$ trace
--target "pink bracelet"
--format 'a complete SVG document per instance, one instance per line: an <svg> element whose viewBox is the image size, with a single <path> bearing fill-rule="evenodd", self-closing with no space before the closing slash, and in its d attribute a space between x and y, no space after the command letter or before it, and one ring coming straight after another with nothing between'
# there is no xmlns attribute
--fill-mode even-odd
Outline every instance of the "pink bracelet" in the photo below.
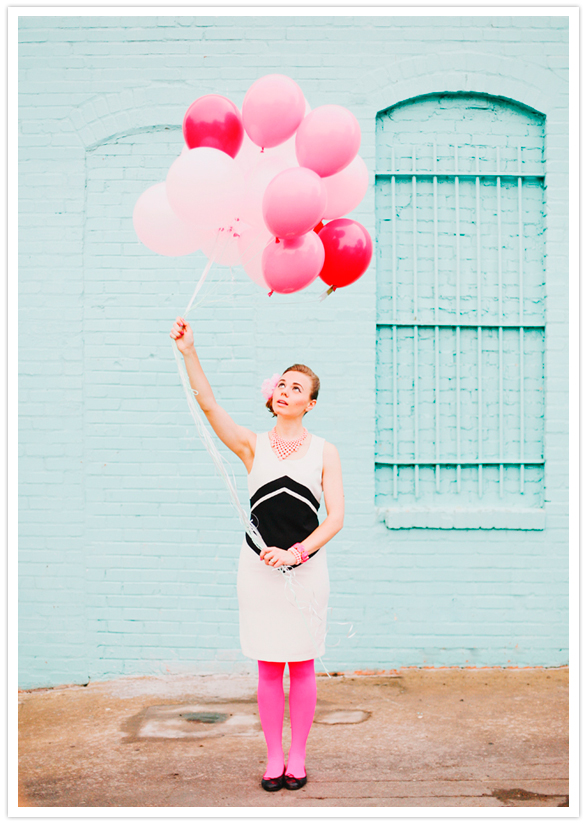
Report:
<svg viewBox="0 0 587 825"><path fill-rule="evenodd" d="M298 542L288 549L294 556L297 565L308 561L309 557L307 552L304 547L303 544Z"/></svg>

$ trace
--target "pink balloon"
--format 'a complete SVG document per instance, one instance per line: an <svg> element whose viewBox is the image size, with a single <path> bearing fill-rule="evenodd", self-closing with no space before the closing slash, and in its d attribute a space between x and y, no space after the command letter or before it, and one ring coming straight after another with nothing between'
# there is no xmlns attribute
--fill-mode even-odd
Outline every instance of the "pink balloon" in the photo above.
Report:
<svg viewBox="0 0 587 825"><path fill-rule="evenodd" d="M347 218L341 218L329 222L320 231L319 236L324 245L325 253L325 259L323 267L320 273L320 277L328 286L343 287L355 282L368 268L372 255L372 242L369 232L362 224Z"/></svg>
<svg viewBox="0 0 587 825"><path fill-rule="evenodd" d="M313 110L304 118L296 133L296 153L300 166L310 168L323 178L340 172L353 160L359 149L361 138L359 123L353 114L346 108L336 105L324 105Z"/></svg>
<svg viewBox="0 0 587 825"><path fill-rule="evenodd" d="M208 147L220 150L234 158L242 145L244 131L240 112L234 103L227 98L216 94L211 94L200 97L188 108L183 121L183 134L187 145L190 149L200 147Z"/></svg>
<svg viewBox="0 0 587 825"><path fill-rule="evenodd" d="M161 182L154 185L141 194L136 203L133 213L133 223L137 236L143 244L156 253L167 256L180 256L189 254L199 249L204 237L204 233L180 220L170 207L167 199L165 182Z"/></svg>
<svg viewBox="0 0 587 825"><path fill-rule="evenodd" d="M358 154L345 169L338 173L323 179L327 194L327 202L323 218L327 220L340 217L349 213L361 202L368 189L369 176L367 167L363 159Z"/></svg>
<svg viewBox="0 0 587 825"><path fill-rule="evenodd" d="M268 229L278 238L292 238L309 232L320 220L326 205L326 191L323 182L318 175L309 169L298 167L285 170L277 175L267 186L262 203L263 218Z"/></svg>
<svg viewBox="0 0 587 825"><path fill-rule="evenodd" d="M253 282L259 286L267 290L268 288L266 281L263 275L262 264L262 254L269 241L275 242L274 238L265 227L248 226L242 231L238 240L238 245L241 263L246 273Z"/></svg>
<svg viewBox="0 0 587 825"><path fill-rule="evenodd" d="M279 74L271 74L260 78L252 84L246 93L242 108L242 116L244 127L252 141L262 147L275 147L292 136L302 121L306 104L303 93L297 83L287 76Z"/></svg>
<svg viewBox="0 0 587 825"><path fill-rule="evenodd" d="M228 226L241 211L244 191L244 176L235 161L221 150L205 147L198 147L177 158L169 170L166 181L166 190L170 206L180 219L204 228L219 228Z"/></svg>
<svg viewBox="0 0 587 825"><path fill-rule="evenodd" d="M322 268L325 256L323 244L317 234L312 231L304 235L278 242L270 242L263 251L262 262L263 273L266 281L271 290L283 294L287 294L301 290L314 281Z"/></svg>
<svg viewBox="0 0 587 825"><path fill-rule="evenodd" d="M268 185L277 175L288 167L287 163L278 156L274 157L269 150L260 155L255 165L245 177L245 194L241 213L243 219L252 225L265 228L262 207L263 198Z"/></svg>

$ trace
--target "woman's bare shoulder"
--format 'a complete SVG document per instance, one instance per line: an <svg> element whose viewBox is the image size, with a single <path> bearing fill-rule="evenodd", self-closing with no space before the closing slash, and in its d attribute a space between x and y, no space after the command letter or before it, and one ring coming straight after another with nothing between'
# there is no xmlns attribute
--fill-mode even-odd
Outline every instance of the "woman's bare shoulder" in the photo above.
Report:
<svg viewBox="0 0 587 825"><path fill-rule="evenodd" d="M339 460L339 454L337 449L335 445L329 442L324 441L324 459L326 460L335 461Z"/></svg>

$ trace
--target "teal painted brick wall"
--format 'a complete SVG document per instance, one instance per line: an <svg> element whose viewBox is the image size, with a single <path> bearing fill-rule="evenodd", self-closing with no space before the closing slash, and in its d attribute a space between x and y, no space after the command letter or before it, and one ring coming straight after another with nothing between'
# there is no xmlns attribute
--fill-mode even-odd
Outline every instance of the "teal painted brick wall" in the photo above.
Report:
<svg viewBox="0 0 587 825"><path fill-rule="evenodd" d="M182 147L180 126L186 107L201 94L221 92L240 104L254 79L275 70L296 78L312 107L334 102L352 108L363 129L361 152L373 176L376 168L376 113L414 96L449 91L476 92L517 101L545 115L546 217L546 288L544 531L388 529L376 516L374 471L377 301L375 266L356 284L319 303L319 287L293 301L269 300L236 270L234 282L220 269L195 320L199 350L221 403L245 425L261 431L271 424L258 391L263 378L297 360L307 361L321 377L324 387L310 427L339 446L343 463L347 501L346 529L328 547L332 587L330 644L324 662L330 669L391 668L403 665L559 665L567 662L567 363L568 27L566 17L24 17L19 20L20 358L20 685L28 687L101 679L124 674L250 669L239 648L235 579L241 529L187 411L167 336L173 317L184 309L205 261L198 255L173 260L155 256L137 242L130 220L135 200L144 189L161 178ZM374 185L354 215L376 236ZM247 481L238 461L225 452L245 502Z"/></svg>

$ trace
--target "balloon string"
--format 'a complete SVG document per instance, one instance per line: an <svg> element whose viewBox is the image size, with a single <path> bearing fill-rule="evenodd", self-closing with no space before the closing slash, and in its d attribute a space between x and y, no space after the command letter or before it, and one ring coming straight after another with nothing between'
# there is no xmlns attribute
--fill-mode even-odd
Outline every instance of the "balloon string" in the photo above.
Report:
<svg viewBox="0 0 587 825"><path fill-rule="evenodd" d="M210 256L197 284L193 294L183 315L187 315L193 304L195 299L204 283L214 261L214 257L220 232L217 232Z"/></svg>
<svg viewBox="0 0 587 825"><path fill-rule="evenodd" d="M347 628L346 638L349 639L355 636L357 631L356 631L352 622L347 622L333 621L329 618L327 622L327 637L333 625L338 625ZM340 639L335 643L329 642L329 647L336 647L340 645ZM332 613L332 608L328 609L330 616Z"/></svg>
<svg viewBox="0 0 587 825"><path fill-rule="evenodd" d="M321 295L319 299L321 303L323 301L336 290L336 287L332 286L322 294Z"/></svg>
<svg viewBox="0 0 587 825"><path fill-rule="evenodd" d="M176 342L172 342L175 358L188 403L189 408L197 428L199 435L212 459L216 469L224 482L241 521L246 531L259 549L267 547L256 527L250 521L239 500L232 468L228 468L233 476L232 481L229 475L226 462L216 447L210 434L204 423L201 411L194 398L194 394L190 384L185 367L180 358Z"/></svg>

